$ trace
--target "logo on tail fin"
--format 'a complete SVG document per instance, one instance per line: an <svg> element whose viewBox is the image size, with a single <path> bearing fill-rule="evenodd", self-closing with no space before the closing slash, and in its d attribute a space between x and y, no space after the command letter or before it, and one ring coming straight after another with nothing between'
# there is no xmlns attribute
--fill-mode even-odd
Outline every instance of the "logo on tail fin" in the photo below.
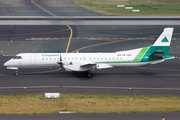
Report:
<svg viewBox="0 0 180 120"><path fill-rule="evenodd" d="M166 36L162 39L161 43L162 42L169 42Z"/></svg>

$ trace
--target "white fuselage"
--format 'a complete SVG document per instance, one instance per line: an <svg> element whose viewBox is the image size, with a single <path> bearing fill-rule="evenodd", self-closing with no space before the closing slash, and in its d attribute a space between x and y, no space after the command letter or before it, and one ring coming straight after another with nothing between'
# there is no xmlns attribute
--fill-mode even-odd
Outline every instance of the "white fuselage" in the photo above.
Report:
<svg viewBox="0 0 180 120"><path fill-rule="evenodd" d="M60 58L63 62L63 66L66 70L71 71L86 71L94 69L100 69L116 67L120 67L135 66L139 66L147 64L149 64L149 62L133 62L133 60L137 55L140 52L141 48L137 49L136 49L128 51L124 51L113 53L21 53L15 56L21 56L21 58L19 59L15 59L13 58L8 61L3 65L6 66L10 69L26 68L59 68L60 66L61 65L56 62L60 61ZM89 65L87 64L94 64L94 65L86 67L80 67L84 65Z"/></svg>

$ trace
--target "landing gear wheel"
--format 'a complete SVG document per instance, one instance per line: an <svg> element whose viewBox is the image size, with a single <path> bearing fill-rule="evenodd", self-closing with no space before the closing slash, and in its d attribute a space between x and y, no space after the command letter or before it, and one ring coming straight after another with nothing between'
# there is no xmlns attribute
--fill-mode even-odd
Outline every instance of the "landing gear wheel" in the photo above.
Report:
<svg viewBox="0 0 180 120"><path fill-rule="evenodd" d="M84 71L84 74L88 74L88 71Z"/></svg>
<svg viewBox="0 0 180 120"><path fill-rule="evenodd" d="M15 76L19 76L19 74L16 70L15 75Z"/></svg>
<svg viewBox="0 0 180 120"><path fill-rule="evenodd" d="M93 77L92 76L92 73L88 73L87 76L89 78Z"/></svg>

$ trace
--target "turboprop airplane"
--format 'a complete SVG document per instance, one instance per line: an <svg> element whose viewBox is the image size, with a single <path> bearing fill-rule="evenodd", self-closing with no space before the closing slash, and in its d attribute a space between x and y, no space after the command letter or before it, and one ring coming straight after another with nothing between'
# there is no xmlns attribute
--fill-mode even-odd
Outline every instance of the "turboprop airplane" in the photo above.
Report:
<svg viewBox="0 0 180 120"><path fill-rule="evenodd" d="M92 77L92 75L91 71L95 70L96 69L103 69L117 67L129 67L140 66L150 64L154 64L162 62L169 59L173 59L175 57L173 56L169 56L169 54L168 53L172 37L173 32L173 28L165 28L164 30L158 38L151 46L124 51L118 51L114 53L22 53L18 54L4 64L4 66L7 66L7 69L12 69L16 70L15 75L17 76L19 75L18 70L18 68L56 68L63 67L65 70L70 71L81 71L87 74L88 77Z"/></svg>

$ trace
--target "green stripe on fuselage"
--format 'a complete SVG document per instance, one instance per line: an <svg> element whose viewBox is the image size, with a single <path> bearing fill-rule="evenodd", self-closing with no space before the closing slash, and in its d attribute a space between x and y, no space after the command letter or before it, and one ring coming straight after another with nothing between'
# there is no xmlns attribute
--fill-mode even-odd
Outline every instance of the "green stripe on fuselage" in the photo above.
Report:
<svg viewBox="0 0 180 120"><path fill-rule="evenodd" d="M143 48L142 48L138 55L135 57L133 61L140 61L143 56L149 48L150 47L145 47Z"/></svg>
<svg viewBox="0 0 180 120"><path fill-rule="evenodd" d="M149 46L147 47L142 48L138 55L134 58L134 60L114 61L106 61L96 62L96 64L112 63L134 63L145 62L149 62L163 59L161 58L153 58L149 56L158 51L160 51L164 52L164 56L163 60L164 59L174 58L174 56L169 56L168 51L169 53L169 47L171 46Z"/></svg>
<svg viewBox="0 0 180 120"><path fill-rule="evenodd" d="M171 46L150 46L148 50L144 55L141 60L141 62L146 62L150 61L159 60L163 58L153 58L149 57L149 56L158 51L160 51L164 52L164 59L166 59L174 57L175 56L169 56L168 51L169 53L169 47Z"/></svg>

